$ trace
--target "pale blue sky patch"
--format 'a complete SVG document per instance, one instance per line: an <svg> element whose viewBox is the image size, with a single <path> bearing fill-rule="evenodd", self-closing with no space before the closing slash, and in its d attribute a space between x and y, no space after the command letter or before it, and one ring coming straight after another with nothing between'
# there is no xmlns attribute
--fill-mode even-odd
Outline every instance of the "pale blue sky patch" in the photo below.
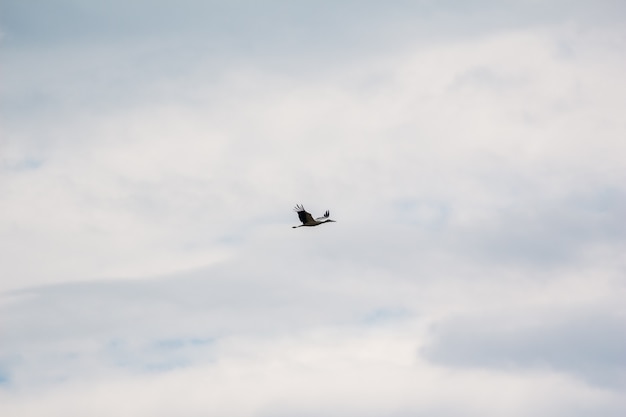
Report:
<svg viewBox="0 0 626 417"><path fill-rule="evenodd" d="M165 339L155 342L155 346L160 349L169 350L175 350L181 348L185 345L185 341L180 339Z"/></svg>
<svg viewBox="0 0 626 417"><path fill-rule="evenodd" d="M40 168L44 164L44 160L26 158L28 159L24 159L17 161L5 161L3 168L7 169L7 170L16 172L36 170Z"/></svg>
<svg viewBox="0 0 626 417"><path fill-rule="evenodd" d="M368 312L363 319L364 324L372 325L387 324L392 321L406 319L412 316L411 312L403 309L391 308L386 308L382 307L369 312Z"/></svg>
<svg viewBox="0 0 626 417"><path fill-rule="evenodd" d="M153 340L119 339L111 340L104 345L102 353L106 362L110 363L119 368L125 369L131 372L164 372L201 365L215 360L214 345L216 339L203 337L191 338L179 337L165 339ZM93 355L92 360L98 360L98 352Z"/></svg>
<svg viewBox="0 0 626 417"><path fill-rule="evenodd" d="M3 367L0 367L0 386L6 386L10 385L11 381L10 375L8 371Z"/></svg>
<svg viewBox="0 0 626 417"><path fill-rule="evenodd" d="M171 348L164 348L160 346L156 349L146 349L134 350L126 348L122 349L117 348L108 353L109 359L107 362L113 363L115 367L124 369L130 372L165 372L190 366L194 363L184 356L173 352Z"/></svg>

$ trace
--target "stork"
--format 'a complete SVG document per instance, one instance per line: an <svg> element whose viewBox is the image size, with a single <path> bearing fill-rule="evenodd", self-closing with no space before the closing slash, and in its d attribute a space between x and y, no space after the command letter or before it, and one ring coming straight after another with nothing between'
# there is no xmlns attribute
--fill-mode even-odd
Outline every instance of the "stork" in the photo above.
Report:
<svg viewBox="0 0 626 417"><path fill-rule="evenodd" d="M298 214L299 219L304 224L296 226L292 226L292 228L296 228L304 226L316 226L324 223L331 222L336 222L333 220L329 219L329 211L327 210L322 217L319 217L314 219L311 214L306 211L302 205L297 205L294 209Z"/></svg>

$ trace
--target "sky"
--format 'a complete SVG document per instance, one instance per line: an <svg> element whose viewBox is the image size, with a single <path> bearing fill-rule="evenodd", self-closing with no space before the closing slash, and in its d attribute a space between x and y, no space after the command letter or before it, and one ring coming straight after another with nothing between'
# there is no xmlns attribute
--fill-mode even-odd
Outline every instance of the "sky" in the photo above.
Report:
<svg viewBox="0 0 626 417"><path fill-rule="evenodd" d="M389 417L626 416L626 102L626 4L616 0L281 1L3 0L0 6L0 414L13 417L58 416ZM336 223L297 229L296 203L317 216L328 210Z"/></svg>

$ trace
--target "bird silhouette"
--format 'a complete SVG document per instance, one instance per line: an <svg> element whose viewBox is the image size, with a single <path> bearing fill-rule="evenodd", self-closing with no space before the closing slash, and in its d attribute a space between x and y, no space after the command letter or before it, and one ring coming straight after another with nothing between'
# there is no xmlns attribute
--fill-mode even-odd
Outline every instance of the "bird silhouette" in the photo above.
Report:
<svg viewBox="0 0 626 417"><path fill-rule="evenodd" d="M302 205L297 205L294 209L297 213L300 220L303 224L296 226L291 226L294 228L305 226L316 226L325 223L332 222L336 221L329 219L329 211L327 210L322 217L314 218L312 216L309 212L306 211Z"/></svg>

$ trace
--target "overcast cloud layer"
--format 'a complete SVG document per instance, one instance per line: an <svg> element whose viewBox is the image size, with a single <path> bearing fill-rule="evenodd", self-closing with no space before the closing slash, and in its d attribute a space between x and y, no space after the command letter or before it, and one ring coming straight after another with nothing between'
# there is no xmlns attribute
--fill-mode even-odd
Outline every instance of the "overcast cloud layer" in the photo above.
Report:
<svg viewBox="0 0 626 417"><path fill-rule="evenodd" d="M626 416L626 140L626 6L614 1L316 1L111 1L100 4L75 0L4 1L0 14L0 415L13 417L58 416L321 416L340 417L491 416ZM317 216L329 209L337 223L293 230L297 202Z"/></svg>

